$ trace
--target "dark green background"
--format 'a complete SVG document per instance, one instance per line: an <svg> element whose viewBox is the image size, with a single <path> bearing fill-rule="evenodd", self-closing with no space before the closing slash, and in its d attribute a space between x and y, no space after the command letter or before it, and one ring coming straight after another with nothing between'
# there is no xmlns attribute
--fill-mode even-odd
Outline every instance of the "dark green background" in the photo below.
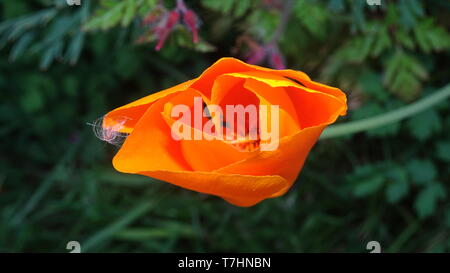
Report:
<svg viewBox="0 0 450 273"><path fill-rule="evenodd" d="M190 42L190 34L179 26L161 52L154 52L154 42L138 44L134 42L144 30L138 21L154 6L154 0L126 14L126 5L133 1L82 1L82 7L68 7L64 1L19 1L2 0L1 4L0 53L0 252L64 252L68 241L80 241L83 252L365 252L367 241L378 240L385 252L446 252L450 250L450 207L449 203L450 121L448 100L401 122L354 135L322 140L314 147L295 186L284 196L263 202L251 208L235 207L216 197L196 193L145 177L117 173L110 162L117 148L96 139L89 124L111 109L196 76L221 56L242 57L246 48L236 48L236 41L243 33L262 43L268 41L276 28L280 12L255 0L203 0L186 2L202 19L200 34L204 42L194 47ZM368 7L364 1L319 1L297 0L294 5L289 22L279 43L288 67L306 72L315 80L339 87L348 94L350 111L340 122L363 119L398 108L428 96L449 82L450 67L450 4L446 1L383 1L383 7ZM173 8L174 1L165 1L166 7Z"/></svg>

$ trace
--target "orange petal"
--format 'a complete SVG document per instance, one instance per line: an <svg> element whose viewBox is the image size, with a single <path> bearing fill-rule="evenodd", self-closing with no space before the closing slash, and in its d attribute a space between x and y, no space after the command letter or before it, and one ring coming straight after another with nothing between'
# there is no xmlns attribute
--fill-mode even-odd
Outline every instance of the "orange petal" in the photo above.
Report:
<svg viewBox="0 0 450 273"><path fill-rule="evenodd" d="M348 105L337 98L321 92L309 92L308 89L300 87L286 87L285 89L293 104L295 105L300 123L303 129L310 127L327 124L330 124L336 120L339 115L343 115Z"/></svg>
<svg viewBox="0 0 450 273"><path fill-rule="evenodd" d="M297 116L296 110L293 103L292 103L283 86L295 85L295 84L281 77L263 72L243 72L241 73L231 73L222 75L217 78L214 84L212 94L212 103L217 103L216 101L220 100L227 95L227 88L219 88L224 86L231 88L233 84L242 82L244 80L244 85L240 87L255 94L259 101L259 104L268 106L273 105L278 105L280 110L279 120L280 136L284 136L291 135L297 132L300 128L299 122ZM242 95L238 95L234 104L246 104L241 102L243 91L239 90L235 90L231 91Z"/></svg>
<svg viewBox="0 0 450 273"><path fill-rule="evenodd" d="M272 88L267 89L253 83L253 88L249 88L265 99L272 104L279 104L281 109L288 112L290 117L299 119L297 123L303 128L324 124L336 120L337 116L345 114L347 106L345 102L341 98L329 93L310 89L281 76L257 71L250 72L230 73L220 77L231 76L241 78L245 78L263 83ZM245 84L249 87L251 87L251 81ZM288 101L291 101L292 107L290 107ZM280 88L283 88L284 92L280 92ZM292 113L294 108L297 114ZM287 94L289 99L283 97Z"/></svg>
<svg viewBox="0 0 450 273"><path fill-rule="evenodd" d="M202 130L208 120L204 118L200 128L196 128L190 126L191 124L185 126L189 132L190 139L183 139L182 137L177 141L180 145L182 154L187 162L194 171L211 171L233 163L244 159L250 156L251 153L242 152L220 139L216 139L208 138L207 133ZM180 93L170 100L170 103L175 105L183 103L182 104L193 107L194 98L202 95L200 92L192 88L191 88L185 92ZM168 126L171 127L175 121L170 115L169 113L161 113ZM208 100L204 98L206 105L210 104ZM198 135L200 139L195 139L194 135ZM195 124L194 117L190 121Z"/></svg>
<svg viewBox="0 0 450 273"><path fill-rule="evenodd" d="M195 81L192 85L192 87L200 91L207 96L210 97L212 88L215 78L223 74L258 71L263 72L269 72L270 74L294 79L309 89L310 89L325 93L333 96L345 103L346 101L346 96L340 89L321 84L313 81L303 72L288 69L284 70L276 70L258 66L256 65L251 65L234 58L228 57L220 59L203 72Z"/></svg>
<svg viewBox="0 0 450 273"><path fill-rule="evenodd" d="M212 171L244 159L252 155L252 153L241 152L222 140L215 139L211 140L206 140L206 133L200 131L192 127L186 126L190 132L190 136L194 136L197 131L203 138L198 140L192 139L182 139L178 141L180 145L182 154L187 162L193 170L200 171ZM174 120L164 113L163 116L168 126L173 126Z"/></svg>
<svg viewBox="0 0 450 273"><path fill-rule="evenodd" d="M340 90L340 89L322 84L314 81L310 80L308 76L302 72L298 71L290 70L282 70L278 72L279 74L297 81L309 89L310 89L322 92L333 96L337 98L343 102L344 103L346 103L347 99L345 93Z"/></svg>
<svg viewBox="0 0 450 273"><path fill-rule="evenodd" d="M320 126L307 128L292 136L286 137L281 140L278 149L274 151L264 151L252 157L217 170L217 172L227 174L236 174L260 176L269 175L278 175L284 178L287 182L286 187L275 193L270 197L274 197L282 194L288 190L298 175L310 150L316 142L326 125Z"/></svg>
<svg viewBox="0 0 450 273"><path fill-rule="evenodd" d="M120 122L119 132L127 133L131 133L136 124L146 111L154 102L171 94L182 91L186 90L196 79L190 80L175 86L167 89L147 96L125 105L117 108L113 110L106 114L103 120L103 126L107 128L113 127Z"/></svg>
<svg viewBox="0 0 450 273"><path fill-rule="evenodd" d="M287 181L279 176L274 175L262 176L254 176L235 174L224 174L213 172L194 172L172 171L155 171L149 172L144 170L139 173L145 175L158 179L166 181L170 183L184 188L203 193L219 196L231 203L238 206L251 206L273 195L287 187Z"/></svg>
<svg viewBox="0 0 450 273"><path fill-rule="evenodd" d="M113 159L113 165L117 171L129 173L136 173L142 170L192 170L188 163L184 159L179 143L172 138L171 133L171 129L162 118L161 114L164 110L164 105L176 96L176 94L170 94L152 104L134 126L135 127Z"/></svg>
<svg viewBox="0 0 450 273"><path fill-rule="evenodd" d="M276 70L263 67L255 65L251 65L234 58L229 57L225 57L220 59L203 72L195 81L192 85L192 87L200 91L204 94L209 97L211 93L212 87L216 78L221 75L229 73L250 72L254 71L267 72L278 75L283 76L292 72L296 72L295 77L302 77L306 80L310 80L308 76L301 72L289 70Z"/></svg>

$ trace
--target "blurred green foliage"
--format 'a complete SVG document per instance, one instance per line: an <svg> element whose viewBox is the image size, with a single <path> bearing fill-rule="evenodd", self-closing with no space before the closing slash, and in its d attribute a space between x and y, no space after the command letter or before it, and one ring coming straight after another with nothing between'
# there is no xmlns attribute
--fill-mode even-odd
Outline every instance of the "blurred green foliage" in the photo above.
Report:
<svg viewBox="0 0 450 273"><path fill-rule="evenodd" d="M450 252L450 207L449 202L450 164L450 128L449 101L442 103L405 121L351 136L320 141L311 153L295 186L285 196L248 208L234 207L217 198L188 191L145 177L120 174L113 170L110 160L117 149L97 140L86 123L91 122L109 110L152 92L160 90L195 76L221 56L243 56L246 50L235 42L243 35L262 43L270 40L278 24L280 13L275 4L283 1L237 0L185 1L202 19L201 44L193 45L184 28L178 27L161 52L155 52L152 38L141 44L134 43L145 31L139 21L159 2L154 0L93 1L83 0L81 6L68 6L65 1L36 0L32 1L2 1L0 31L0 125L0 252L66 252L66 243L75 239L81 243L82 251L109 252L249 251L258 252L366 252L366 242L374 240L381 242L383 252ZM446 1L431 0L427 1L412 0L384 1L382 7L369 7L364 0L297 0L288 24L280 40L280 48L285 56L289 67L307 72L312 78L341 88L348 93L350 110L344 121L362 119L395 109L428 94L448 83L450 56L450 4ZM163 1L170 9L175 1Z"/></svg>

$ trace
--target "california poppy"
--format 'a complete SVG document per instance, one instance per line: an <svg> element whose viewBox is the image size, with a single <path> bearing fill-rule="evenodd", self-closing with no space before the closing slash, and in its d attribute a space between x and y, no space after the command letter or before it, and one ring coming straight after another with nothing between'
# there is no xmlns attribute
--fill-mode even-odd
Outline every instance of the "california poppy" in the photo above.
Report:
<svg viewBox="0 0 450 273"><path fill-rule="evenodd" d="M339 115L345 115L347 107L345 94L339 89L312 81L305 73L292 70L275 70L248 64L233 58L221 58L198 77L170 88L142 98L114 110L105 115L102 125L104 130L113 130L121 134L129 134L113 159L113 167L120 172L145 175L195 191L218 196L237 206L251 206L265 199L280 196L288 190L296 179L310 150L326 126L336 121ZM212 105L257 105L258 109L264 106L277 106L279 110L277 121L279 132L275 150L262 150L259 135L254 140L226 139L177 139L173 137L173 125L177 120L169 114L174 105L185 105L192 108L196 98L200 98L205 109ZM247 134L251 127L246 123L241 127L241 134ZM203 115L201 125L215 117ZM236 120L223 121L225 127ZM265 118L258 112L258 121ZM191 127L195 131L201 128Z"/></svg>

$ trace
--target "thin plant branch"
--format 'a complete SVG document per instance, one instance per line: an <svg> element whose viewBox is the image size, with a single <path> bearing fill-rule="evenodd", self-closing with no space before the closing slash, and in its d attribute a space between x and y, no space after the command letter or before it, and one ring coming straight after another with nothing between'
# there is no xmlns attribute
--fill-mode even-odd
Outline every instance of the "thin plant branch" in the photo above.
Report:
<svg viewBox="0 0 450 273"><path fill-rule="evenodd" d="M447 85L425 98L396 110L369 118L361 120L330 126L324 131L320 138L320 139L324 139L349 135L391 124L413 116L432 107L437 103L442 102L450 97L450 84Z"/></svg>

